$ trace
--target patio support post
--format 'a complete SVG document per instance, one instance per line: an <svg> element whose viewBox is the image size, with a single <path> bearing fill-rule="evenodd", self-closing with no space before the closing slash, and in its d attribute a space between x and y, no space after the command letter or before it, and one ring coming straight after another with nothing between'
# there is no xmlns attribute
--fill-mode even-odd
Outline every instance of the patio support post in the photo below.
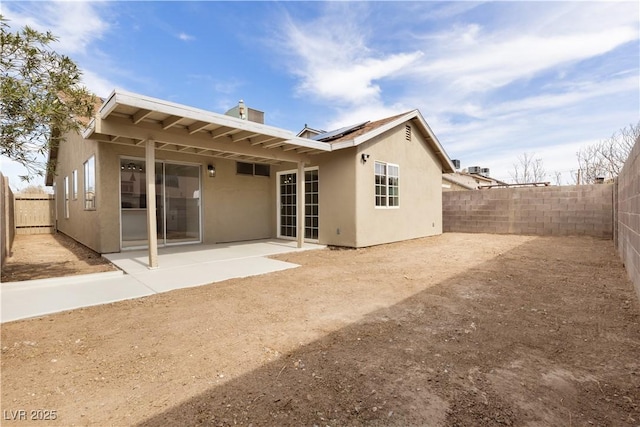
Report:
<svg viewBox="0 0 640 427"><path fill-rule="evenodd" d="M297 227L296 231L297 241L297 247L302 248L304 240L305 228L305 179L304 162L298 162L297 179Z"/></svg>
<svg viewBox="0 0 640 427"><path fill-rule="evenodd" d="M155 141L151 139L146 139L146 156L145 160L146 164L147 204L147 220L148 240L149 262L149 269L154 269L158 267L157 233L156 204L155 168Z"/></svg>

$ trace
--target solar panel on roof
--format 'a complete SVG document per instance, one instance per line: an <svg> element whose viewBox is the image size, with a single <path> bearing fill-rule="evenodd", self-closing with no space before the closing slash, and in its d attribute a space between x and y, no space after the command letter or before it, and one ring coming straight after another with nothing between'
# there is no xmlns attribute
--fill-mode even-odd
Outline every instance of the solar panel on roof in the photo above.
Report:
<svg viewBox="0 0 640 427"><path fill-rule="evenodd" d="M353 132L360 129L366 125L370 121L366 121L355 125L348 126L335 130L331 131L315 136L310 139L318 141L327 142L336 139Z"/></svg>

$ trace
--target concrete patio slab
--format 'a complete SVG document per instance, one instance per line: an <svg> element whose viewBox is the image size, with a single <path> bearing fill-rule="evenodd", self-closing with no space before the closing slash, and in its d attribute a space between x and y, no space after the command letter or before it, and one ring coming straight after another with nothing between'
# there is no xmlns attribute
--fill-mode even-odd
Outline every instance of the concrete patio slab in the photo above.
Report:
<svg viewBox="0 0 640 427"><path fill-rule="evenodd" d="M271 239L253 241L207 245L187 245L158 248L158 262L160 270L169 271L173 268L221 261L228 261L236 259L248 259L258 257L264 257L283 253L324 248L325 246L321 245L305 243L302 248L297 248L295 241ZM133 274L137 272L148 272L148 250L136 250L102 255L128 274ZM212 281L216 281L215 270L211 269Z"/></svg>
<svg viewBox="0 0 640 427"><path fill-rule="evenodd" d="M30 281L3 283L0 289L0 319L2 323L17 320L29 318L84 307L103 304L151 295L156 293L131 276L124 275L120 272L109 272L50 279L42 279Z"/></svg>
<svg viewBox="0 0 640 427"><path fill-rule="evenodd" d="M157 293L218 282L230 279L263 274L297 267L297 264L290 263L259 257L237 259L209 262L164 268L131 273L130 275Z"/></svg>
<svg viewBox="0 0 640 427"><path fill-rule="evenodd" d="M156 270L147 268L148 254L146 250L125 252L103 255L123 271L18 282L3 283L0 287L0 322L6 322L34 317L79 308L146 296L168 291L218 282L230 279L268 273L296 267L299 265L266 258L267 256L304 250L321 249L325 246L305 243L303 248L297 248L294 241L270 239L256 241L211 245L189 245L160 248L158 258L159 266Z"/></svg>

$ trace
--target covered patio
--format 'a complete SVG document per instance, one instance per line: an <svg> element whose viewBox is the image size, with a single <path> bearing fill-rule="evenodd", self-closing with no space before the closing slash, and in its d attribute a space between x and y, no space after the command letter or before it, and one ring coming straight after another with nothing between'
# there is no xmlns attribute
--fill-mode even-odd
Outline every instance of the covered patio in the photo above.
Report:
<svg viewBox="0 0 640 427"><path fill-rule="evenodd" d="M146 223L148 248L145 252L147 257L146 268L155 269L161 264L159 258L163 258L162 262L169 262L166 257L159 257L156 212L158 207L154 166L157 151L247 162L258 162L270 165L291 164L297 169L296 196L297 202L296 247L303 248L305 229L305 166L311 163L310 155L331 151L330 144L297 137L291 132L242 119L228 116L127 92L116 90L104 103L83 134L84 138L110 144L144 148L144 170L146 186ZM210 162L205 173L215 178L215 166Z"/></svg>

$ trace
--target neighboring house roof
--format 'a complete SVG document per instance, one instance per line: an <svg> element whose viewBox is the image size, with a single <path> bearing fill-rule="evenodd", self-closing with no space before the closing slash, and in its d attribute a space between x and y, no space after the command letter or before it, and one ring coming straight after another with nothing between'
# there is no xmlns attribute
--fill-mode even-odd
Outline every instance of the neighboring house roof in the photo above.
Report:
<svg viewBox="0 0 640 427"><path fill-rule="evenodd" d="M452 173L456 171L452 162L442 146L418 110L413 110L408 112L371 122L365 122L339 129L314 138L314 139L325 140L335 150L357 146L396 127L406 122L410 122L418 127L424 136L427 143L434 152L442 164L442 171L445 173Z"/></svg>
<svg viewBox="0 0 640 427"><path fill-rule="evenodd" d="M306 137L305 134L309 134L314 136L326 133L326 131L312 128L305 124L304 128L295 136L302 137Z"/></svg>
<svg viewBox="0 0 640 427"><path fill-rule="evenodd" d="M443 178L449 181L460 185L468 187L471 189L477 189L483 186L492 185L508 185L501 181L490 177L486 177L478 174L470 174L465 172L461 172L457 171L457 172L443 175Z"/></svg>
<svg viewBox="0 0 640 427"><path fill-rule="evenodd" d="M468 190L474 190L478 189L478 186L473 186L456 179L455 174L443 174L442 177L444 180L452 183L464 188Z"/></svg>

